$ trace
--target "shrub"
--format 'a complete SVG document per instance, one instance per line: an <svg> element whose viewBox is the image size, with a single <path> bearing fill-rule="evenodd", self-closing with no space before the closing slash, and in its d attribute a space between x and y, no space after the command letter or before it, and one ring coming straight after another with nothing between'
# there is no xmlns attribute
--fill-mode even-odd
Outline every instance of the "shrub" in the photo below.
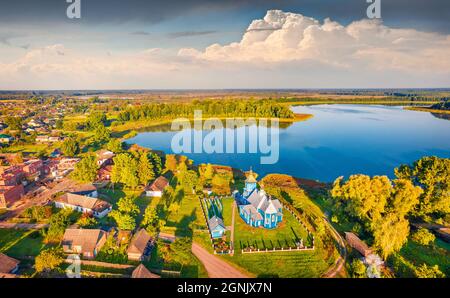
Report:
<svg viewBox="0 0 450 298"><path fill-rule="evenodd" d="M422 245L428 245L432 244L435 240L435 235L431 232L424 228L419 228L417 231L412 234L411 239L415 242Z"/></svg>

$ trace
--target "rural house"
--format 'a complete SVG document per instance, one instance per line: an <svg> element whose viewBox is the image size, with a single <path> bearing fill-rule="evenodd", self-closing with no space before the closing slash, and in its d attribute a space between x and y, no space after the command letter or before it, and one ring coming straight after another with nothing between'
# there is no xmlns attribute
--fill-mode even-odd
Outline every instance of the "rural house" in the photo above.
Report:
<svg viewBox="0 0 450 298"><path fill-rule="evenodd" d="M76 211L85 213L89 213L98 218L102 218L108 214L112 210L112 206L108 202L94 198L89 197L72 193L66 193L56 199L54 203L56 208L70 208Z"/></svg>
<svg viewBox="0 0 450 298"><path fill-rule="evenodd" d="M19 261L6 255L2 253L0 253L0 278L7 277L14 277L14 274L16 274L19 268Z"/></svg>
<svg viewBox="0 0 450 298"><path fill-rule="evenodd" d="M153 240L151 236L147 233L145 229L141 229L134 235L129 245L127 253L128 255L128 259L131 260L142 261L148 258L153 244Z"/></svg>
<svg viewBox="0 0 450 298"><path fill-rule="evenodd" d="M24 189L23 185L15 185L11 186L0 186L0 208L7 208L11 206L12 204L21 199L25 192Z"/></svg>
<svg viewBox="0 0 450 298"><path fill-rule="evenodd" d="M169 184L169 181L165 178L166 177L160 176L150 185L145 188L145 192L147 197L161 197L164 190Z"/></svg>
<svg viewBox="0 0 450 298"><path fill-rule="evenodd" d="M107 238L107 234L105 231L98 229L83 229L69 228L65 231L63 239L62 245L64 252L69 253L73 253L80 254L86 258L94 258L100 250L105 243Z"/></svg>
<svg viewBox="0 0 450 298"><path fill-rule="evenodd" d="M106 165L111 164L112 160L112 159L115 155L113 152L108 150L102 149L96 153L97 157L97 165L100 167L104 165Z"/></svg>
<svg viewBox="0 0 450 298"><path fill-rule="evenodd" d="M215 215L208 220L208 224L212 238L220 238L225 234L226 230L223 220Z"/></svg>
<svg viewBox="0 0 450 298"><path fill-rule="evenodd" d="M132 278L160 278L160 276L151 272L142 264L140 264L140 265L136 267L132 273Z"/></svg>

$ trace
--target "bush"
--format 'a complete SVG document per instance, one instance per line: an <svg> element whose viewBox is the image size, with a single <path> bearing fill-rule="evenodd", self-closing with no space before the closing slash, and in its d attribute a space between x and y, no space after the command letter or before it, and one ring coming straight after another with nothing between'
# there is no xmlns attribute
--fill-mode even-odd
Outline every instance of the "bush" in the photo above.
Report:
<svg viewBox="0 0 450 298"><path fill-rule="evenodd" d="M46 271L47 272L55 269L64 262L64 254L61 248L59 247L53 247L55 248L50 248L42 251L35 259L35 268L37 272L42 272Z"/></svg>
<svg viewBox="0 0 450 298"><path fill-rule="evenodd" d="M444 278L445 276L445 274L440 271L438 265L432 266L427 266L426 264L422 264L422 265L416 268L415 273L418 278Z"/></svg>
<svg viewBox="0 0 450 298"><path fill-rule="evenodd" d="M422 245L426 246L432 244L435 240L435 235L431 232L424 228L419 228L417 231L412 234L411 239L415 242Z"/></svg>
<svg viewBox="0 0 450 298"><path fill-rule="evenodd" d="M354 278L366 278L367 276L367 271L366 267L363 262L359 259L354 259L351 264L350 268L351 276Z"/></svg>

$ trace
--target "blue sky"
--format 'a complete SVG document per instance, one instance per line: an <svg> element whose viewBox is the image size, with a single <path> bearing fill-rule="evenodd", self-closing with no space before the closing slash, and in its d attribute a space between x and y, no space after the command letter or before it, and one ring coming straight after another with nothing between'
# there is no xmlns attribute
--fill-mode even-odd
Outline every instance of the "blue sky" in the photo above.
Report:
<svg viewBox="0 0 450 298"><path fill-rule="evenodd" d="M0 0L0 65L5 71L0 76L0 89L81 89L94 88L225 88L246 87L250 88L365 87L446 87L450 82L449 73L445 71L449 58L444 55L450 39L450 0L382 0L382 22L366 22L366 0L243 0L239 1L223 0L146 1L142 0L81 0L82 16L81 20L69 20L64 13L67 5L64 0ZM260 22L272 27L274 35L258 33ZM362 34L375 34L374 42ZM269 14L271 10L282 11L282 14ZM346 39L346 44L337 44Z"/></svg>

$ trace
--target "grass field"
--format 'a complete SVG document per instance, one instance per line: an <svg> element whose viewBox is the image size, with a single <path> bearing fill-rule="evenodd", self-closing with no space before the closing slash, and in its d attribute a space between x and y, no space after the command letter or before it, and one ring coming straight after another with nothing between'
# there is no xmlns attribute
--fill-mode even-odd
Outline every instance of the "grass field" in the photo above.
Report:
<svg viewBox="0 0 450 298"><path fill-rule="evenodd" d="M294 218L293 215L285 210L283 213L283 220L276 229L255 228L248 225L241 219L236 208L235 233L235 249L239 250L250 247L264 249L295 247L297 242L300 238L303 239L303 244L309 246L311 245L306 229Z"/></svg>
<svg viewBox="0 0 450 298"><path fill-rule="evenodd" d="M315 250L311 251L289 252L264 253L246 254L242 254L240 251L236 250L234 256L227 255L222 257L227 260L243 268L252 273L257 277L269 277L292 278L305 278L320 277L329 267L333 263L335 259L333 256L328 255L329 253L321 247L321 244L318 240Z"/></svg>
<svg viewBox="0 0 450 298"><path fill-rule="evenodd" d="M31 230L0 229L0 252L4 253L12 257L19 258L26 256L36 256L45 246L42 241L42 237L38 231Z"/></svg>
<svg viewBox="0 0 450 298"><path fill-rule="evenodd" d="M399 254L408 262L409 262L415 266L419 266L424 263L430 266L438 265L441 271L448 277L450 276L450 244L447 243L437 238L433 246L424 246L414 242L410 240L401 249Z"/></svg>

